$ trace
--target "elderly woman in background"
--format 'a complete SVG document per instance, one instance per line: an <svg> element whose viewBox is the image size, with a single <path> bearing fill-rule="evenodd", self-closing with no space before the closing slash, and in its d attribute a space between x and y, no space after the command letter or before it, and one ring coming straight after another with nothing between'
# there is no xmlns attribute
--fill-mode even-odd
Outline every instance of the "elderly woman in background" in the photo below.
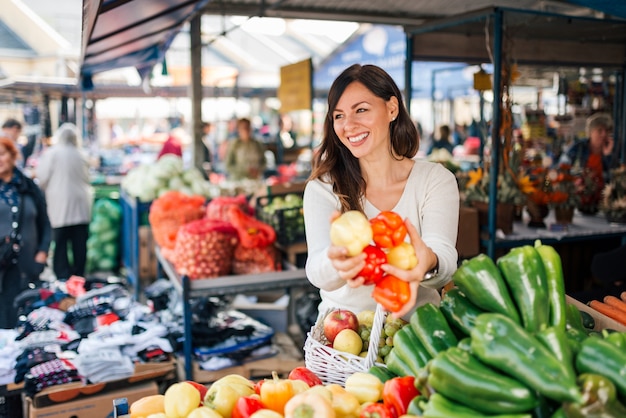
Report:
<svg viewBox="0 0 626 418"><path fill-rule="evenodd" d="M17 231L19 250L16 261L0 267L0 328L15 328L17 320L17 313L13 306L16 296L22 291L28 288L29 283L37 282L41 273L44 269L51 238L51 228L47 212L46 202L43 194L37 185L16 167L19 151L14 141L10 138L0 137L0 237L4 239Z"/></svg>
<svg viewBox="0 0 626 418"><path fill-rule="evenodd" d="M64 280L73 275L84 276L85 272L88 232L93 197L90 182L88 159L81 151L81 145L77 127L69 122L60 126L53 139L54 144L43 153L38 164L36 173L40 187L44 190L48 206L48 212L53 230L53 239L55 246L53 257L53 271L58 279ZM68 255L68 242L71 246L73 264L71 264Z"/></svg>

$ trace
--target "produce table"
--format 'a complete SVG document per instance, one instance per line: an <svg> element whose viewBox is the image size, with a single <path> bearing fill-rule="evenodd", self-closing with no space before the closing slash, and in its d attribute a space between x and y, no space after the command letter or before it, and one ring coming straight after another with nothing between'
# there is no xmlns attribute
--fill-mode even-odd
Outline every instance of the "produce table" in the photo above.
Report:
<svg viewBox="0 0 626 418"><path fill-rule="evenodd" d="M561 229L554 229L550 227L555 224L553 210L544 221L548 228L527 227L528 220L525 216L523 221L514 223L512 234L503 235L499 233L495 241L496 251L494 258L498 257L511 248L523 245L532 244L538 239L547 244L553 245L562 257L567 291L584 299L584 295L578 294L589 288L594 278L591 268L593 257L597 254L605 252L626 244L626 224L609 223L602 214L594 215L586 215L576 212L573 219L573 223ZM488 248L488 238L483 230L480 243L483 248Z"/></svg>
<svg viewBox="0 0 626 418"><path fill-rule="evenodd" d="M279 289L285 289L290 290L295 287L305 287L310 285L306 276L304 269L286 265L284 271L246 275L232 275L215 278L190 280L188 276L178 274L171 263L164 258L158 246L155 253L160 266L168 278L182 295L183 300L184 330L184 341L183 346L185 362L185 374L187 380L193 380L193 374L191 324L191 307L189 301L193 297L230 295L247 292L255 292Z"/></svg>
<svg viewBox="0 0 626 418"><path fill-rule="evenodd" d="M553 210L544 221L549 228L540 228L528 227L526 221L518 222L514 223L513 232L507 235L496 237L496 247L501 248L511 248L522 245L532 243L538 239L547 244L613 238L621 238L623 244L626 244L626 224L609 223L602 214L594 215L583 215L578 212L575 212L573 223L564 228L551 230L550 226L555 224ZM486 240L483 239L483 245L486 245Z"/></svg>

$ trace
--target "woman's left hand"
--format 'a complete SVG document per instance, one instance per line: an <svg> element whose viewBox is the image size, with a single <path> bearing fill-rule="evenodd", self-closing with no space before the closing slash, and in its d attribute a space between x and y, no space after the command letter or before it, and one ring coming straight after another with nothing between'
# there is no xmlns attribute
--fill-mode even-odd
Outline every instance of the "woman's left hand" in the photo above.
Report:
<svg viewBox="0 0 626 418"><path fill-rule="evenodd" d="M35 258L35 262L43 264L45 264L47 260L47 253L43 251L40 251L36 253Z"/></svg>
<svg viewBox="0 0 626 418"><path fill-rule="evenodd" d="M410 241L413 246L418 262L413 269L407 270L388 264L383 265L382 269L387 273L395 276L402 280L409 282L411 293L409 300L400 311L393 313L393 317L401 317L412 310L415 305L417 298L419 285L423 280L425 274L435 268L438 263L437 255L424 243L416 229L408 219L405 219L405 223L409 235Z"/></svg>

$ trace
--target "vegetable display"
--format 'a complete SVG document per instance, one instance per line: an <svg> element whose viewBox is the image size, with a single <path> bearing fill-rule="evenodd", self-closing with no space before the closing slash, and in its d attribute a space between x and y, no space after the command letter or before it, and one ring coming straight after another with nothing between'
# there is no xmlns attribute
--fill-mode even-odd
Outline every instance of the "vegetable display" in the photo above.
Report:
<svg viewBox="0 0 626 418"><path fill-rule="evenodd" d="M386 339L380 340L379 351L392 339L389 352L367 371L354 372L347 377L343 386L334 383L324 384L309 368L295 368L288 379L281 379L276 375L255 384L246 379L229 377L228 384L219 381L210 386L204 398L191 392L192 385L171 387L170 396L187 397L174 404L166 397L136 405L136 410L146 410L160 418L181 417L270 417L411 418L421 416L428 418L490 417L509 418L535 418L626 417L626 331L593 331L595 320L583 317L575 305L563 302L559 256L548 247L539 243L532 247L515 251L501 262L489 263L481 257L463 264L461 283L472 283L469 271L492 280L481 288L483 292L500 291L496 297L476 291L465 293L460 286L446 291L439 306L429 303L416 308L408 323L397 325L385 319ZM515 262L514 268L522 275L532 271L541 276L533 279L533 285L545 279L546 291L537 293L549 314L537 317L537 311L522 313L530 302L511 297L511 317L503 312L501 301L510 291L499 265L512 271L511 260ZM364 326L358 331L366 334L369 314L359 313ZM479 268L486 265L487 275Z"/></svg>
<svg viewBox="0 0 626 418"><path fill-rule="evenodd" d="M95 200L92 210L92 219L89 225L89 237L87 240L87 259L86 268L87 272L102 271L110 271L115 270L119 266L120 244L120 231L122 219L122 211L119 203L111 199L105 198Z"/></svg>
<svg viewBox="0 0 626 418"><path fill-rule="evenodd" d="M201 172L195 167L185 169L181 157L171 154L166 154L153 163L140 165L130 170L121 182L121 188L130 196L135 197L141 202L149 202L159 197L166 192L172 190L176 190L188 195L199 195L210 198L212 191L210 183L205 180Z"/></svg>

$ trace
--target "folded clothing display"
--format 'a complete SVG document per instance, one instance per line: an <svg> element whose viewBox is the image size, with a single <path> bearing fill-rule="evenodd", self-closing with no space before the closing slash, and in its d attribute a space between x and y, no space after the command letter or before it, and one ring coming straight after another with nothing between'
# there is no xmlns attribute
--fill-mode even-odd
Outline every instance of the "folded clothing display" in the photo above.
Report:
<svg viewBox="0 0 626 418"><path fill-rule="evenodd" d="M41 363L31 368L25 377L24 384L24 391L26 395L31 397L46 387L83 380L74 364L68 360L56 358L52 360Z"/></svg>

